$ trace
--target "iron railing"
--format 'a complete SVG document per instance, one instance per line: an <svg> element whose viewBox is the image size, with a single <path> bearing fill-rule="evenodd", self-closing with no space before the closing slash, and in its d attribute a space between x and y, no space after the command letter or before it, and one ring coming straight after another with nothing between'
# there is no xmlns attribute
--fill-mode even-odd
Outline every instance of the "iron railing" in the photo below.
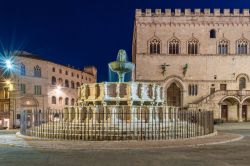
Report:
<svg viewBox="0 0 250 166"><path fill-rule="evenodd" d="M214 132L213 119L213 112L204 110L181 110L180 108L163 106L112 106L96 106L74 107L70 107L63 110L48 110L37 112L31 112L23 111L21 114L21 123L20 130L21 134L34 137L41 138L71 140L99 141L104 140L156 140L181 139L201 136L209 134Z"/></svg>

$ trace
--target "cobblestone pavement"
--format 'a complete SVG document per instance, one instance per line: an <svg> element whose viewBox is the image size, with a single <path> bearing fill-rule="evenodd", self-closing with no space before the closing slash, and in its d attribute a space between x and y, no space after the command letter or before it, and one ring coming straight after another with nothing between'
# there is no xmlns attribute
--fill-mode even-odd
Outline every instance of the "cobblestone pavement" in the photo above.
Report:
<svg viewBox="0 0 250 166"><path fill-rule="evenodd" d="M83 166L87 165L96 166L100 165L105 166L134 166L148 165L146 166L168 165L183 166L181 165L204 166L208 165L211 166L245 166L243 165L249 166L250 160L250 123L244 123L240 124L222 124L215 127L224 132L233 133L244 135L243 139L239 141L206 146L200 146L169 148L138 149L132 149L128 150L124 149L117 149L93 150L89 149L79 150L71 150L63 149L59 150L39 149L31 147L30 145L24 144L23 147L11 146L4 144L0 145L0 166L45 166ZM4 132L0 131L0 138L6 136L6 135L10 137L14 133Z"/></svg>

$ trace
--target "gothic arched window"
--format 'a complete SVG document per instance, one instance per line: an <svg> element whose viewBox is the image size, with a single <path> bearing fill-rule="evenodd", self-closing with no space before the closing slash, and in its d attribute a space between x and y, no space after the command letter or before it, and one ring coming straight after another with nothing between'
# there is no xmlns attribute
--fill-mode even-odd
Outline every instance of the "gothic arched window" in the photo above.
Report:
<svg viewBox="0 0 250 166"><path fill-rule="evenodd" d="M24 64L21 64L20 69L20 75L25 76L26 74L26 69Z"/></svg>
<svg viewBox="0 0 250 166"><path fill-rule="evenodd" d="M210 29L210 38L216 38L216 32L213 28L211 31Z"/></svg>
<svg viewBox="0 0 250 166"><path fill-rule="evenodd" d="M169 43L168 45L169 49L169 54L179 54L180 52L180 41L177 39L172 39Z"/></svg>
<svg viewBox="0 0 250 166"><path fill-rule="evenodd" d="M161 44L160 40L155 38L156 39L152 39L149 43L150 54L160 54L161 50Z"/></svg>
<svg viewBox="0 0 250 166"><path fill-rule="evenodd" d="M38 65L34 67L34 76L37 77L41 77L41 69Z"/></svg>
<svg viewBox="0 0 250 166"><path fill-rule="evenodd" d="M229 52L229 41L228 41L224 39L220 41L219 40L218 47L218 54L228 54Z"/></svg>
<svg viewBox="0 0 250 166"><path fill-rule="evenodd" d="M242 76L239 80L239 90L242 90L246 88L246 79L243 77Z"/></svg>
<svg viewBox="0 0 250 166"><path fill-rule="evenodd" d="M52 96L52 102L51 100L52 104L56 104L56 97L54 96Z"/></svg>
<svg viewBox="0 0 250 166"><path fill-rule="evenodd" d="M248 52L248 41L244 39L239 39L241 40L238 40L236 44L237 44L237 54L247 54Z"/></svg>
<svg viewBox="0 0 250 166"><path fill-rule="evenodd" d="M57 80L56 82L56 77L52 76L52 77L51 81L53 81L51 83L53 84L51 85L56 85Z"/></svg>
<svg viewBox="0 0 250 166"><path fill-rule="evenodd" d="M194 39L190 40L188 42L188 54L198 54L198 47L199 43L198 40Z"/></svg>

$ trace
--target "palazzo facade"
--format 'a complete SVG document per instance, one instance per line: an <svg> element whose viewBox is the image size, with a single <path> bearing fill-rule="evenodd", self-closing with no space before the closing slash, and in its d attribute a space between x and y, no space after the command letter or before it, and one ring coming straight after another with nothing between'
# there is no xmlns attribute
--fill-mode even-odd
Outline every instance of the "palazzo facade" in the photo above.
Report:
<svg viewBox="0 0 250 166"><path fill-rule="evenodd" d="M97 78L97 69L93 66L87 66L82 69L77 69L71 66L65 66L47 60L35 55L25 52L21 52L16 54L15 58L13 60L13 73L8 80L2 80L0 84L0 128L2 127L6 128L19 127L20 123L20 113L25 110L29 113L34 113L34 111L41 112L45 111L49 109L54 110L63 110L64 107L69 106L74 106L78 98L77 90L80 85L84 83L95 83Z"/></svg>
<svg viewBox="0 0 250 166"><path fill-rule="evenodd" d="M169 9L162 10L158 8L154 11L147 9L144 11L137 9L135 19L133 37L133 54L132 59L135 64L135 69L133 78L137 81L155 82L161 84L164 88L165 100L168 105L179 107L186 109L193 108L214 110L214 119L221 119L225 121L250 121L250 52L249 48L250 40L250 20L249 9L240 10L238 9L231 10L227 9L222 10L218 9L211 10L207 9L202 10L198 9L193 10L187 9L183 10L177 9L173 10Z"/></svg>

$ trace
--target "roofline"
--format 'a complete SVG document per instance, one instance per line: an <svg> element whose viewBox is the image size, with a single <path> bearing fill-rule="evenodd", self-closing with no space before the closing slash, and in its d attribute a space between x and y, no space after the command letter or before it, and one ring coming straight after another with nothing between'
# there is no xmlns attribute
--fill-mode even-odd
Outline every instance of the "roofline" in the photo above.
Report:
<svg viewBox="0 0 250 166"><path fill-rule="evenodd" d="M14 55L17 57L22 57L32 59L34 59L47 62L52 63L54 64L63 66L69 68L67 69L71 69L79 71L83 73L84 73L94 76L94 75L89 73L85 71L84 72L84 68L82 70L75 68L73 68L67 65L56 63L50 60L48 60L37 55L31 54L22 54L22 52ZM94 67L97 68L93 65L88 65L86 66L83 67Z"/></svg>

